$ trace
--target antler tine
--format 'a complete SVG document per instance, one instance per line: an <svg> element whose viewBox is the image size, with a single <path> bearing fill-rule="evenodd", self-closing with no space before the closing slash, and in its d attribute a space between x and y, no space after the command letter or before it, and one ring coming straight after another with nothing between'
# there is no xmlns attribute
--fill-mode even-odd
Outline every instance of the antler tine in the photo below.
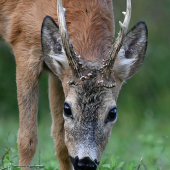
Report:
<svg viewBox="0 0 170 170"><path fill-rule="evenodd" d="M115 60L117 56L117 52L118 53L122 45L124 38L125 37L128 30L129 25L131 17L131 0L127 0L127 7L126 12L122 12L125 16L125 18L123 24L120 20L119 23L120 27L120 31L116 40L116 41L113 46L115 47L116 54L115 52L114 55L111 56L112 60L116 61ZM114 64L113 62L113 64L112 67Z"/></svg>
<svg viewBox="0 0 170 170"><path fill-rule="evenodd" d="M127 7L126 12L122 12L125 16L124 22L123 23L119 21L120 29L120 33L119 31L118 36L113 46L112 47L110 53L109 51L109 55L106 60L103 61L102 74L106 76L107 79L111 71L112 70L110 70L113 66L118 53L122 45L124 38L125 37L128 30L129 25L131 17L131 0L127 0Z"/></svg>
<svg viewBox="0 0 170 170"><path fill-rule="evenodd" d="M125 16L125 18L123 24L119 21L120 27L121 29L119 34L118 39L120 39L120 44L122 42L128 30L129 25L131 17L131 0L127 0L127 7L126 12L122 12Z"/></svg>
<svg viewBox="0 0 170 170"><path fill-rule="evenodd" d="M125 16L125 18L123 24L124 25L126 26L124 30L125 35L126 34L128 30L129 25L131 17L131 0L127 0L127 7L126 12L122 12Z"/></svg>
<svg viewBox="0 0 170 170"><path fill-rule="evenodd" d="M79 59L76 54L74 50L73 51L73 46L69 40L69 35L68 35L66 23L65 18L65 10L67 9L63 8L62 1L63 0L57 0L57 12L59 27L60 32L63 46L68 60L70 66L73 72L73 74L78 74L79 77Z"/></svg>

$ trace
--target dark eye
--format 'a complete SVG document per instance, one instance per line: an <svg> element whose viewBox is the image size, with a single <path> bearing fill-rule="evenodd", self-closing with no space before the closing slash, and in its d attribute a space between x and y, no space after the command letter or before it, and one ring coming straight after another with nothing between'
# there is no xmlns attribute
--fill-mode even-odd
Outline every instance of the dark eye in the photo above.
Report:
<svg viewBox="0 0 170 170"><path fill-rule="evenodd" d="M64 105L64 115L67 117L72 117L72 112L70 107L66 102Z"/></svg>
<svg viewBox="0 0 170 170"><path fill-rule="evenodd" d="M115 121L117 117L117 111L116 107L112 109L111 109L108 114L107 118L107 122Z"/></svg>

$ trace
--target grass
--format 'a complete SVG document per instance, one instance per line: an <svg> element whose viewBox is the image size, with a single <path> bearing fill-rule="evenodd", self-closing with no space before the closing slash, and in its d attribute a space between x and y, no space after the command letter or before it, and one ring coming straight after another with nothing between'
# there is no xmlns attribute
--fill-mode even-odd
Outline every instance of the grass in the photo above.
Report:
<svg viewBox="0 0 170 170"><path fill-rule="evenodd" d="M155 118L154 115L148 115L141 119L138 123L134 123L133 116L128 118L128 121L120 115L118 121L115 125L112 132L111 138L103 154L101 162L98 168L100 170L113 170L117 169L124 170L137 170L138 166L141 170L164 170L170 169L170 142L169 138L170 130L167 128L169 123L166 119L159 120L159 118ZM1 145L0 152L0 159L1 157L0 167L1 169L6 167L18 170L18 168L12 165L18 165L17 139L18 122L11 119L4 121L1 118L0 122L1 126L0 133L0 141ZM60 166L55 155L53 139L50 136L50 128L51 124L50 115L39 122L39 142L36 154L33 161L33 165L46 165L40 168L47 170L51 170ZM34 167L31 169L37 169L41 167ZM140 167L139 167L140 161L143 156ZM4 161L2 163L2 157Z"/></svg>

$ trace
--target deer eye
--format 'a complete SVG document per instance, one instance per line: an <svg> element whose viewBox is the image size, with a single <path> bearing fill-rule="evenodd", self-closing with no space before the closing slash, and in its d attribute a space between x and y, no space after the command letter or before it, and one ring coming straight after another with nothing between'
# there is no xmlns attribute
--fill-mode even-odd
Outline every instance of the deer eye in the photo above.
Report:
<svg viewBox="0 0 170 170"><path fill-rule="evenodd" d="M112 109L111 109L108 114L107 118L107 122L115 121L117 117L117 108L116 107Z"/></svg>
<svg viewBox="0 0 170 170"><path fill-rule="evenodd" d="M70 107L66 102L64 105L64 114L67 118L68 117L72 118L72 112Z"/></svg>

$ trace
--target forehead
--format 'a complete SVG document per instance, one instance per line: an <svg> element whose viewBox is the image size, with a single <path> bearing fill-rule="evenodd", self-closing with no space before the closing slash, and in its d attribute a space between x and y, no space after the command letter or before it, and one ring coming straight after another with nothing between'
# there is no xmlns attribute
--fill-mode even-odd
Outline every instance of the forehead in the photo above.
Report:
<svg viewBox="0 0 170 170"><path fill-rule="evenodd" d="M85 81L82 85L75 89L77 96L77 101L83 103L90 104L97 103L101 103L104 96L107 94L108 90L109 89L104 89L103 87L99 87L96 83L95 81L91 80L92 81L89 80Z"/></svg>
<svg viewBox="0 0 170 170"><path fill-rule="evenodd" d="M73 96L71 97L74 101L80 108L82 112L93 112L99 108L100 107L104 107L108 104L109 105L114 104L114 101L113 88L110 88L100 87L97 85L95 80L91 79L92 80L87 80L81 85L75 86L69 88L72 88L72 94L69 94Z"/></svg>

